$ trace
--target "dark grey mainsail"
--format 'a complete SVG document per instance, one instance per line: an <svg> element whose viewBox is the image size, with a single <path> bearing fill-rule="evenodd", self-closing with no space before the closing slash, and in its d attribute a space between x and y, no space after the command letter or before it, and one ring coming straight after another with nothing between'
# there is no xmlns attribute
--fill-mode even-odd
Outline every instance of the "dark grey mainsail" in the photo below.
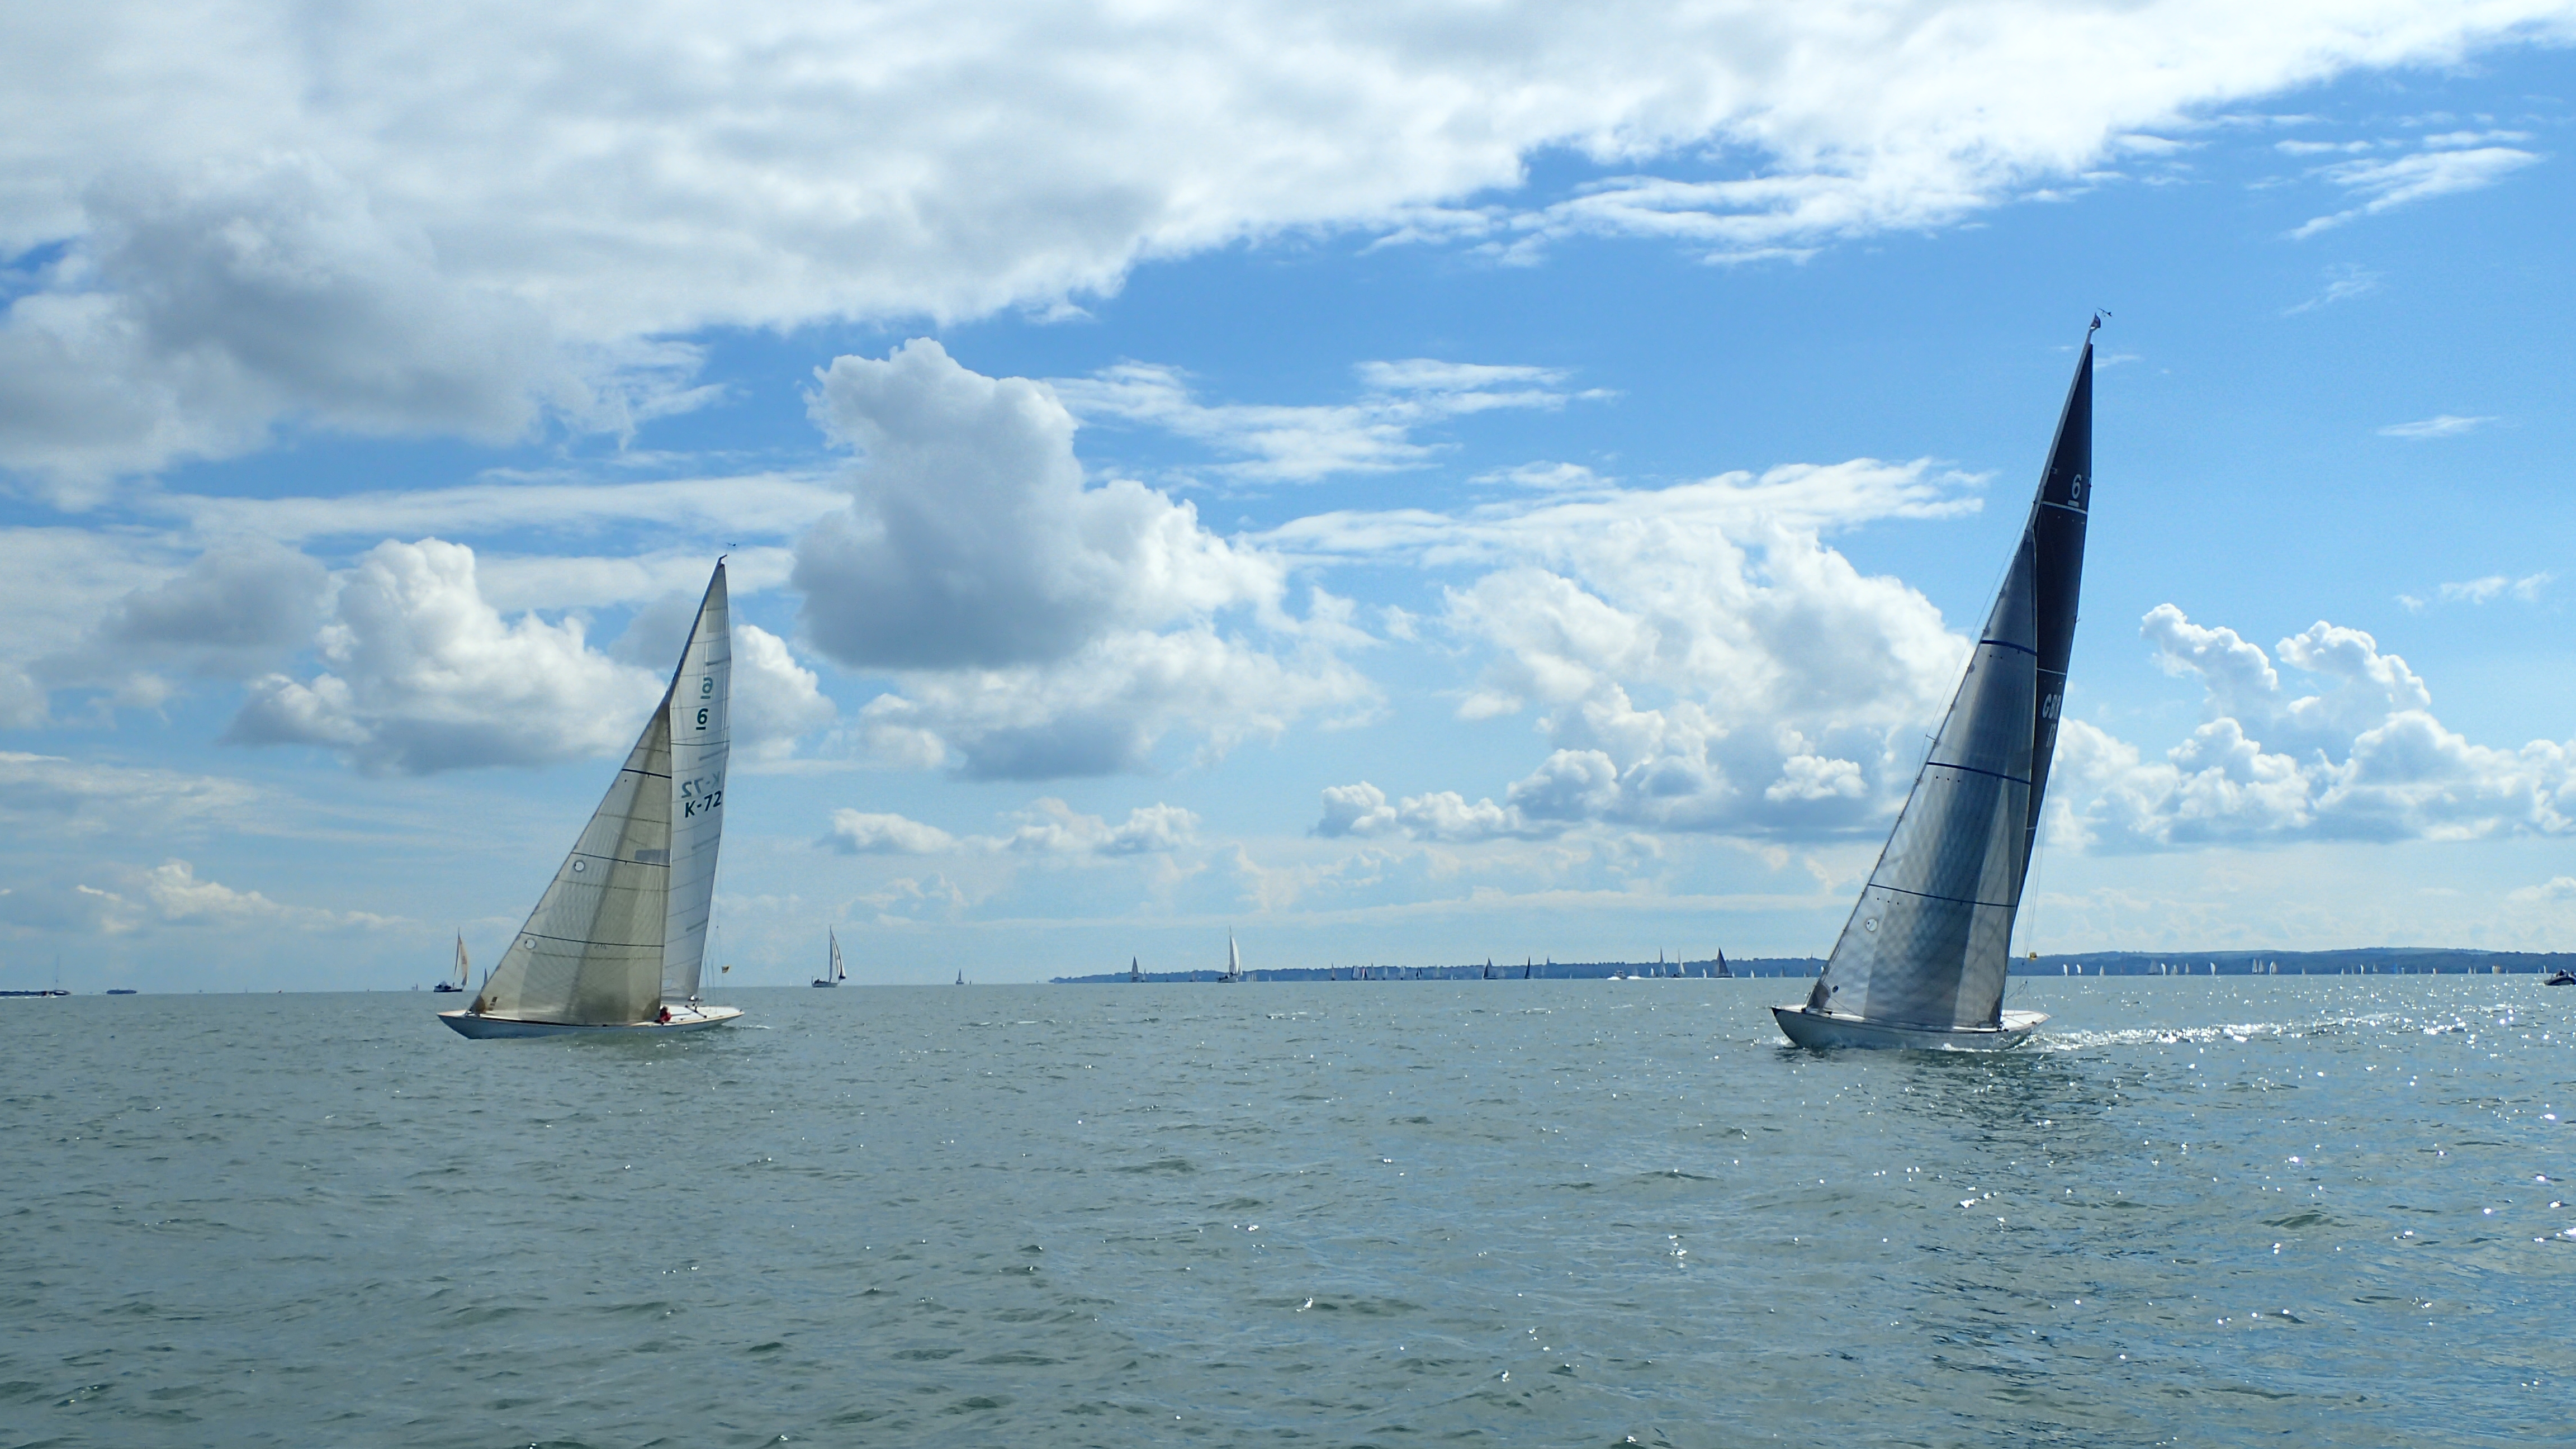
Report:
<svg viewBox="0 0 2576 1449"><path fill-rule="evenodd" d="M1798 1040L1818 1016L1926 1034L1999 1032L2012 931L2039 826L2075 627L2090 489L2092 345L2090 328L2023 534L1950 709L1871 877L1802 1011L1780 1010L1783 1028ZM1817 1031L1818 1038L1849 1044L1941 1044L1931 1039L1864 1042L1866 1035Z"/></svg>

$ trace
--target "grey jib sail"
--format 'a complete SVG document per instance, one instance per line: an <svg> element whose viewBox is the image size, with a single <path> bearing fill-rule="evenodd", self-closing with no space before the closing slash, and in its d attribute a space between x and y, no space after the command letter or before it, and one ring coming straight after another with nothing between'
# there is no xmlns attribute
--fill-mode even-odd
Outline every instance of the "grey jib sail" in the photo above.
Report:
<svg viewBox="0 0 2576 1449"><path fill-rule="evenodd" d="M1939 1029L1995 1027L1999 1024L2012 932L2038 830L2075 627L2090 486L2092 349L2088 335L2026 526L1956 696L1886 846L1809 999L1809 1008L1891 1024Z"/></svg>
<svg viewBox="0 0 2576 1449"><path fill-rule="evenodd" d="M729 648L724 571L719 563L671 683L617 776L524 926L474 1001L477 1014L578 1026L630 1024L652 1019L663 1001L695 998L711 900L726 757Z"/></svg>

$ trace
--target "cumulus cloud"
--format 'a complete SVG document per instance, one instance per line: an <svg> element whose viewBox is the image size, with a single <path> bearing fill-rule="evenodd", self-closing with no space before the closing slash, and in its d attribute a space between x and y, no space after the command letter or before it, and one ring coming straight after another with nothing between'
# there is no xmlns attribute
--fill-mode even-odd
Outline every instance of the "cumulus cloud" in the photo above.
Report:
<svg viewBox="0 0 2576 1449"><path fill-rule="evenodd" d="M1596 479L1582 491L1502 501L1464 512L1343 513L1301 520L1264 538L1282 551L1339 559L1389 558L1482 571L1444 590L1443 629L1486 659L1478 681L1457 707L1468 721L1533 712L1549 753L1495 800L1436 790L1389 804L1373 784L1329 791L1317 833L1452 840L1548 836L1591 822L1661 829L1812 835L1872 829L1909 783L1924 730L1954 689L1967 647L1924 596L1892 577L1863 575L1821 535L1883 518L1951 518L1978 506L1964 479L1914 465L1860 460L1830 467L1797 466L1648 490Z"/></svg>
<svg viewBox="0 0 2576 1449"><path fill-rule="evenodd" d="M882 360L844 356L823 373L812 412L831 435L859 449L851 509L825 518L799 542L794 584L805 592L804 629L819 650L846 666L893 671L904 685L861 711L860 734L880 755L921 766L952 765L971 777L1037 779L1144 769L1156 743L1173 730L1195 731L1213 752L1280 730L1300 715L1366 698L1368 685L1332 653L1331 610L1298 622L1283 610L1287 565L1268 551L1232 545L1202 527L1192 506L1127 479L1088 488L1073 449L1074 419L1044 384L974 374L929 340L914 340ZM1276 640L1267 650L1221 628L1221 617L1244 621Z"/></svg>
<svg viewBox="0 0 2576 1449"><path fill-rule="evenodd" d="M2490 0L2454 7L2159 0L2034 8L2007 0L1583 9L1519 2L1459 11L1274 3L1152 11L918 0L756 18L716 9L392 5L182 10L105 0L80 7L12 7L0 27L11 83L0 89L0 255L50 258L0 321L0 411L7 463L77 492L109 475L253 447L282 419L363 431L516 436L545 414L601 429L692 400L693 351L668 341L707 328L1055 309L1115 288L1137 262L1313 228L1466 239L1510 253L1584 230L1662 237L1721 258L1790 253L1886 229L1919 229L2172 148L2167 131L2235 102L2365 68L2452 62L2481 47L2570 36L2564 0ZM2494 180L2531 154L2507 143L2459 141L2394 163L2359 159L2333 176L2363 213ZM1606 174L1563 197L1521 197L1532 155L1577 152ZM1660 162L1723 156L1726 180L1657 176Z"/></svg>
<svg viewBox="0 0 2576 1449"><path fill-rule="evenodd" d="M2169 603L2147 614L2142 631L2169 673L2197 679L2204 689L2204 723L2159 760L2081 720L2066 721L2059 748L2060 798L2074 804L2064 823L2073 837L2116 849L2312 838L2384 840L2479 838L2521 832L2558 835L2576 827L2576 745L2537 740L2514 751L2478 745L2444 726L2431 712L2431 692L2400 656L2381 651L2368 633L2321 622L2265 651L2228 629L2196 625ZM2294 672L2300 683L2286 683L2280 665Z"/></svg>
<svg viewBox="0 0 2576 1449"><path fill-rule="evenodd" d="M309 557L265 539L247 539L208 548L176 576L124 594L76 646L36 661L32 673L47 690L86 687L107 689L114 704L155 706L176 689L162 671L237 681L275 668L312 641L330 588L326 569Z"/></svg>
<svg viewBox="0 0 2576 1449"><path fill-rule="evenodd" d="M628 747L662 688L660 674L617 662L590 646L578 617L550 623L530 613L507 621L479 593L472 549L428 538L417 543L386 542L370 549L344 577L316 647L326 670L305 681L276 672L253 680L225 738L240 745L303 744L332 748L368 772L416 774L493 764L536 764L610 753Z"/></svg>
<svg viewBox="0 0 2576 1449"><path fill-rule="evenodd" d="M1072 858L1109 857L1167 853L1194 844L1199 817L1188 809L1161 803L1133 809L1125 821L1113 826L1104 817L1076 812L1060 799L1044 796L1019 816L1021 823L1007 834L959 836L898 814L836 810L824 843L845 854L943 855L950 854L1019 854Z"/></svg>
<svg viewBox="0 0 2576 1449"><path fill-rule="evenodd" d="M794 584L806 593L805 625L821 649L843 663L861 667L1003 666L1058 661L1109 629L1148 627L1238 604L1275 605L1285 580L1277 561L1234 549L1199 526L1194 509L1128 480L1086 489L1073 448L1074 419L1047 388L1025 379L985 377L960 366L933 340L907 342L884 360L842 356L824 372L811 411L829 434L861 451L851 510L824 518L800 543Z"/></svg>

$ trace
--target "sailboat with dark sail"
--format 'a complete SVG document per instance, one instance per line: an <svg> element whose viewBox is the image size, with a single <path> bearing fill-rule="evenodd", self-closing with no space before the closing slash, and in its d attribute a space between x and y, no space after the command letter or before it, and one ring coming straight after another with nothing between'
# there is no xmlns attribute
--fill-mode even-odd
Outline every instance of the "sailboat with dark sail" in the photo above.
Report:
<svg viewBox="0 0 2576 1449"><path fill-rule="evenodd" d="M2029 518L1950 709L1874 870L1805 1004L1773 1009L1782 1030L1797 1045L1992 1050L2019 1045L2046 1016L2002 1009L2011 937L2036 840L2070 659L2091 493L2092 334L2101 324L2097 315L2088 329Z"/></svg>
<svg viewBox="0 0 2576 1449"><path fill-rule="evenodd" d="M729 743L730 637L725 569L718 561L670 684L624 764L525 924L466 1010L439 1013L446 1025L469 1038L664 1032L714 1026L742 1015L737 1008L701 1005L698 994L711 913Z"/></svg>

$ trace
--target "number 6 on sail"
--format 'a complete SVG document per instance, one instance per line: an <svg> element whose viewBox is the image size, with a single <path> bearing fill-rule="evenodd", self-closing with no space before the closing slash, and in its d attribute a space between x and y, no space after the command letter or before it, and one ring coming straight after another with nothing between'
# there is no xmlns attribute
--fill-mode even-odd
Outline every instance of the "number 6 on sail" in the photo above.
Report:
<svg viewBox="0 0 2576 1449"><path fill-rule="evenodd" d="M698 995L720 837L724 775L727 767L730 646L725 570L718 560L671 684L617 776L521 931L466 1010L439 1014L448 1026L470 1038L692 1030L733 1020L740 1010L700 1004ZM695 680L694 698L684 699L683 680Z"/></svg>
<svg viewBox="0 0 2576 1449"><path fill-rule="evenodd" d="M1947 717L1834 951L1803 1006L1772 1008L1783 1031L1797 1045L1987 1050L2018 1046L2046 1016L2002 1009L2011 934L2036 838L2071 652L2090 500L2092 341L2098 315L2088 330L2028 522Z"/></svg>

